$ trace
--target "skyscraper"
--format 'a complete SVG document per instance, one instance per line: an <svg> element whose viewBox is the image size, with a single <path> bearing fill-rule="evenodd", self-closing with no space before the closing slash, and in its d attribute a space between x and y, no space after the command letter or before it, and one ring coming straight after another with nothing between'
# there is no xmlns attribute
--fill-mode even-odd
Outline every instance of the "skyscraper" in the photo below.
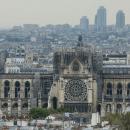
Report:
<svg viewBox="0 0 130 130"><path fill-rule="evenodd" d="M122 29L125 25L125 15L123 11L121 10L119 10L116 15L116 28L118 29Z"/></svg>
<svg viewBox="0 0 130 130"><path fill-rule="evenodd" d="M105 31L106 29L107 22L106 18L107 20L106 15L106 10L102 5L97 11L97 13L95 17L95 22L96 30L99 31Z"/></svg>
<svg viewBox="0 0 130 130"><path fill-rule="evenodd" d="M86 32L90 31L89 30L89 21L87 17L86 16L82 16L84 17L81 17L80 22L80 27L81 31Z"/></svg>

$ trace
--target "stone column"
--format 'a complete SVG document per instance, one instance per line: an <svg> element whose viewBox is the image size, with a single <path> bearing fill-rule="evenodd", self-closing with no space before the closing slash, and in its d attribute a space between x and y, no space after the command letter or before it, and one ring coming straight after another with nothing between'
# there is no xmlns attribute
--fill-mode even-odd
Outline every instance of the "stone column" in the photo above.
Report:
<svg viewBox="0 0 130 130"><path fill-rule="evenodd" d="M87 96L88 100L87 98L88 102L88 103L92 103L93 101L93 92L92 92L94 87L92 81L92 79L89 79L88 86L88 90L87 94L88 98ZM87 84L87 83L86 82L86 84Z"/></svg>
<svg viewBox="0 0 130 130"><path fill-rule="evenodd" d="M41 108L41 99L38 99L38 107Z"/></svg>
<svg viewBox="0 0 130 130"><path fill-rule="evenodd" d="M101 111L101 117L104 117L105 115L105 105L102 104Z"/></svg>
<svg viewBox="0 0 130 130"><path fill-rule="evenodd" d="M64 89L60 89L59 91L59 95L58 93L59 97L57 98L58 100L57 104L58 108L64 105Z"/></svg>
<svg viewBox="0 0 130 130"><path fill-rule="evenodd" d="M18 99L18 116L21 116L21 99Z"/></svg>
<svg viewBox="0 0 130 130"><path fill-rule="evenodd" d="M124 102L122 105L122 113L124 113L126 109L126 104Z"/></svg>
<svg viewBox="0 0 130 130"><path fill-rule="evenodd" d="M8 102L8 115L11 115L11 99L9 97Z"/></svg>
<svg viewBox="0 0 130 130"><path fill-rule="evenodd" d="M4 98L4 84L3 82L1 89L1 98Z"/></svg>
<svg viewBox="0 0 130 130"><path fill-rule="evenodd" d="M25 98L24 92L25 88L24 80L21 80L20 91L20 98Z"/></svg>
<svg viewBox="0 0 130 130"><path fill-rule="evenodd" d="M48 109L51 108L52 108L51 97L48 93Z"/></svg>
<svg viewBox="0 0 130 130"><path fill-rule="evenodd" d="M31 107L31 102L29 98L28 100L28 113L30 111Z"/></svg>
<svg viewBox="0 0 130 130"><path fill-rule="evenodd" d="M92 94L92 89L88 89L88 103L92 103L92 97L93 99Z"/></svg>
<svg viewBox="0 0 130 130"><path fill-rule="evenodd" d="M92 88L94 89L91 90L93 102L93 112L96 112L97 106L97 84L96 80L93 80L92 83Z"/></svg>
<svg viewBox="0 0 130 130"><path fill-rule="evenodd" d="M13 80L11 80L11 85L10 92L11 90L10 96L11 98L15 98L15 86Z"/></svg>
<svg viewBox="0 0 130 130"><path fill-rule="evenodd" d="M2 91L3 85L2 84L2 80L0 80L0 98L2 98Z"/></svg>
<svg viewBox="0 0 130 130"><path fill-rule="evenodd" d="M115 105L116 104L112 103L112 113L115 113Z"/></svg>
<svg viewBox="0 0 130 130"><path fill-rule="evenodd" d="M123 90L122 95L123 99L123 103L125 103L125 99L127 95L126 94L127 91L125 81L123 83Z"/></svg>
<svg viewBox="0 0 130 130"><path fill-rule="evenodd" d="M42 93L38 92L38 107L42 108L41 107L42 104L41 103L41 94Z"/></svg>

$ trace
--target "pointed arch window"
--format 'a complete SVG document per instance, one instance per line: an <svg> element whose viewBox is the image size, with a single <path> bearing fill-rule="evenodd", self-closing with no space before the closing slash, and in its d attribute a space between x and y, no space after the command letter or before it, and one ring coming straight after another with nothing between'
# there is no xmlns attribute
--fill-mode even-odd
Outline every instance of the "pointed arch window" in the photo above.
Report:
<svg viewBox="0 0 130 130"><path fill-rule="evenodd" d="M116 108L117 106L116 111L117 113L121 113L122 111L122 105L121 104L117 104Z"/></svg>
<svg viewBox="0 0 130 130"><path fill-rule="evenodd" d="M7 79L4 83L4 96L6 99L9 95L10 87L10 83Z"/></svg>
<svg viewBox="0 0 130 130"><path fill-rule="evenodd" d="M15 98L19 98L20 96L20 83L21 82L17 81L15 83Z"/></svg>
<svg viewBox="0 0 130 130"><path fill-rule="evenodd" d="M106 112L111 112L112 108L111 109L111 104L107 104L106 107Z"/></svg>
<svg viewBox="0 0 130 130"><path fill-rule="evenodd" d="M25 97L26 99L29 95L30 87L30 83L31 82L27 81L25 83Z"/></svg>
<svg viewBox="0 0 130 130"><path fill-rule="evenodd" d="M130 83L128 83L127 86L127 96L130 96Z"/></svg>
<svg viewBox="0 0 130 130"><path fill-rule="evenodd" d="M122 95L122 84L120 83L118 83L117 88L117 95L120 96Z"/></svg>
<svg viewBox="0 0 130 130"><path fill-rule="evenodd" d="M107 85L107 95L111 96L112 94L112 85L113 84L109 83Z"/></svg>
<svg viewBox="0 0 130 130"><path fill-rule="evenodd" d="M74 61L73 64L72 68L74 72L75 71L79 71L80 67L79 63L77 62L79 61Z"/></svg>

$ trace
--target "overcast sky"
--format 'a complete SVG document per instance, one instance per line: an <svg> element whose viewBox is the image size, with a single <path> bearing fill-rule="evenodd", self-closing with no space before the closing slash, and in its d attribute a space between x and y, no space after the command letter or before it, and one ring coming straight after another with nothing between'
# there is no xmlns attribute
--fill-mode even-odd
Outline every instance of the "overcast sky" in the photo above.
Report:
<svg viewBox="0 0 130 130"><path fill-rule="evenodd" d="M88 16L91 25L92 24L94 23L94 19L96 12L96 11L98 7L103 5L107 10L107 23L110 24L114 24L115 22L115 18L116 12L120 9L124 10L124 11L126 15L126 23L130 23L130 0L0 0L0 27L7 27L15 25L20 25L26 23L34 23L42 25L51 24L61 24L68 23L73 25L78 24L79 24L79 20L81 16Z"/></svg>

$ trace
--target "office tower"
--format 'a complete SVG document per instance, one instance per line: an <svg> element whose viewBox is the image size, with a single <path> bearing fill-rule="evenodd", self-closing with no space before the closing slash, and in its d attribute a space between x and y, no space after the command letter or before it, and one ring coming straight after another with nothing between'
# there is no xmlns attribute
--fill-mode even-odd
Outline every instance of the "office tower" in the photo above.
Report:
<svg viewBox="0 0 130 130"><path fill-rule="evenodd" d="M88 32L89 30L89 21L87 17L86 16L82 16L84 17L81 17L80 22L80 28L82 32Z"/></svg>
<svg viewBox="0 0 130 130"><path fill-rule="evenodd" d="M96 30L99 31L105 31L106 29L106 23L107 25L106 18L106 10L102 5L97 11L97 13L95 17L95 22Z"/></svg>
<svg viewBox="0 0 130 130"><path fill-rule="evenodd" d="M125 15L123 11L121 10L119 10L116 15L116 28L119 29L123 28L125 25Z"/></svg>

